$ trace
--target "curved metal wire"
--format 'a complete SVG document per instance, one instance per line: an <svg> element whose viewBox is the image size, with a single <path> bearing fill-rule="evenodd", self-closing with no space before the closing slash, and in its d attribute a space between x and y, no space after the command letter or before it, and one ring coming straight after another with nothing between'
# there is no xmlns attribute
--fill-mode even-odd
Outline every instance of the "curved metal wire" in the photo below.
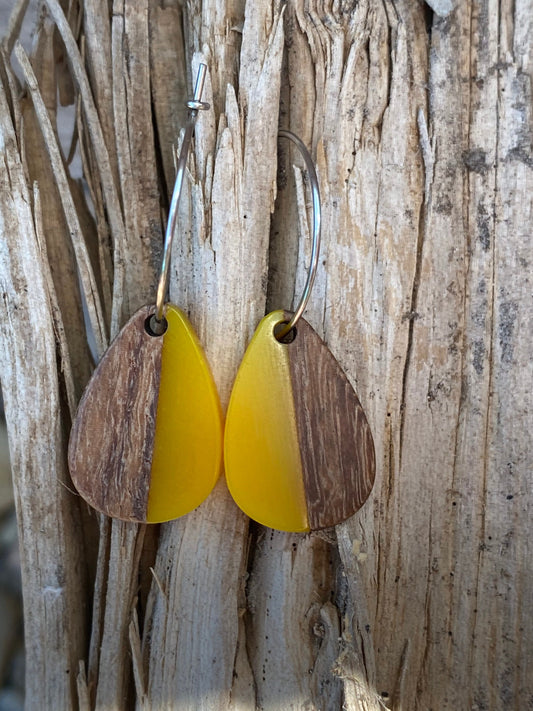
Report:
<svg viewBox="0 0 533 711"><path fill-rule="evenodd" d="M176 225L178 208L186 166L197 116L200 110L209 109L209 104L201 101L205 80L207 68L206 64L200 64L197 75L193 98L186 103L189 110L184 137L178 160L176 177L169 212L166 231L159 279L156 296L155 311L150 320L150 328L155 335L162 335L166 329L164 317L164 305L168 289L171 249Z"/></svg>
<svg viewBox="0 0 533 711"><path fill-rule="evenodd" d="M315 166L310 154L302 140L289 130L279 130L278 136L289 139L296 145L304 160L308 173L312 192L313 210L313 224L312 243L310 264L305 285L299 302L290 320L283 327L276 331L276 338L281 341L295 326L301 317L306 307L310 297L310 293L316 276L318 265L320 246L321 208L319 185Z"/></svg>

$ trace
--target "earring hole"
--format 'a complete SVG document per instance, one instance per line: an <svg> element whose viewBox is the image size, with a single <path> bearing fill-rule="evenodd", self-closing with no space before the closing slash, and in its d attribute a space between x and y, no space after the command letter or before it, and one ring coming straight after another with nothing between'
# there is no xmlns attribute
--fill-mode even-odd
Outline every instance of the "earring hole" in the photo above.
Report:
<svg viewBox="0 0 533 711"><path fill-rule="evenodd" d="M297 335L297 328L293 327L290 331L280 338L278 335L288 323L288 321L283 321L276 324L273 329L273 334L277 341L287 345L292 343L295 339Z"/></svg>
<svg viewBox="0 0 533 711"><path fill-rule="evenodd" d="M152 337L159 337L163 335L166 331L168 327L168 321L164 318L160 321L156 319L155 314L151 314L153 315L147 317L144 323L144 327L147 334Z"/></svg>

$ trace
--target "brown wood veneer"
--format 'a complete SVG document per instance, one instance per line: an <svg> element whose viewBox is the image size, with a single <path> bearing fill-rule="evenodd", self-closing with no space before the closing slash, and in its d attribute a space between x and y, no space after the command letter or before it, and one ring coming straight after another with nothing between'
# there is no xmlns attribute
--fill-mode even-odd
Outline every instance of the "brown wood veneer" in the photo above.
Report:
<svg viewBox="0 0 533 711"><path fill-rule="evenodd" d="M146 306L141 309L127 322L100 361L80 402L70 436L68 460L72 480L82 496L96 509L108 515L125 520L143 522L146 518L160 377L163 338L146 334L144 323L153 308Z"/></svg>
<svg viewBox="0 0 533 711"><path fill-rule="evenodd" d="M363 409L355 392L342 369L324 342L307 322L302 317L297 324L297 334L293 342L287 345L302 465L309 524L311 530L319 529L338 524L357 512L369 496L375 479L375 455L372 434Z"/></svg>

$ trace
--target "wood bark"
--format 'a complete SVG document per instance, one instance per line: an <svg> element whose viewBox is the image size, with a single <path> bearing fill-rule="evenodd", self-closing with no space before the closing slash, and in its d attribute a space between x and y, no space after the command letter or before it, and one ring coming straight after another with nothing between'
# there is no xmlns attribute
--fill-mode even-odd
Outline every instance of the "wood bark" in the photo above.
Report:
<svg viewBox="0 0 533 711"><path fill-rule="evenodd" d="M395 0L337 2L258 0L113 0L45 0L30 58L16 41L27 3L15 2L0 61L1 377L8 427L22 555L27 659L27 709L269 709L520 710L533 707L533 582L531 574L532 425L531 298L533 4L531 0L421 3ZM306 141L316 161L324 206L321 264L306 318L328 345L355 388L374 434L377 469L373 494L359 513L334 530L306 536L276 532L251 523L235 506L222 479L202 507L179 520L156 528L98 518L72 490L65 460L70 421L92 367L90 349L100 358L108 341L140 306L152 303L180 127L193 73L201 60L209 66L205 99L212 107L199 115L172 259L171 300L187 312L204 345L225 409L239 361L266 308L290 308L299 296L309 258L306 177L297 156L277 142L278 127L289 128ZM58 98L77 101L76 143L83 165L83 183L73 180L57 137ZM81 303L92 334L89 349Z"/></svg>

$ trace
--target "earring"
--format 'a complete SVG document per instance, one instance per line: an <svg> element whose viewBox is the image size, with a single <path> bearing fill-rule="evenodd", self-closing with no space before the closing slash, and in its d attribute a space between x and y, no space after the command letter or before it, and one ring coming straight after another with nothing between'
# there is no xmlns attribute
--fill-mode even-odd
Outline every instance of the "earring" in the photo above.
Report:
<svg viewBox="0 0 533 711"><path fill-rule="evenodd" d="M209 108L200 101L207 67L200 64L193 99L187 103L189 114L179 158L165 237L164 250L155 306L142 307L122 329L100 361L82 397L71 432L68 457L72 480L82 497L94 508L110 516L129 521L155 523L174 519L196 508L210 493L220 473L222 453L222 413L216 388L202 348L186 316L179 308L165 302L168 287L170 254L184 174L198 110Z"/></svg>
<svg viewBox="0 0 533 711"><path fill-rule="evenodd" d="M310 179L313 198L313 238L310 269L301 299L293 315L281 310L267 314L260 323L248 347L236 376L229 403L225 426L224 453L227 484L236 503L248 516L266 526L284 531L305 532L336 525L355 513L369 496L375 477L375 456L372 436L364 411L349 381L322 339L302 317L318 267L321 209L317 175L313 162L303 142L289 131L280 131L279 136L290 139L302 153Z"/></svg>

